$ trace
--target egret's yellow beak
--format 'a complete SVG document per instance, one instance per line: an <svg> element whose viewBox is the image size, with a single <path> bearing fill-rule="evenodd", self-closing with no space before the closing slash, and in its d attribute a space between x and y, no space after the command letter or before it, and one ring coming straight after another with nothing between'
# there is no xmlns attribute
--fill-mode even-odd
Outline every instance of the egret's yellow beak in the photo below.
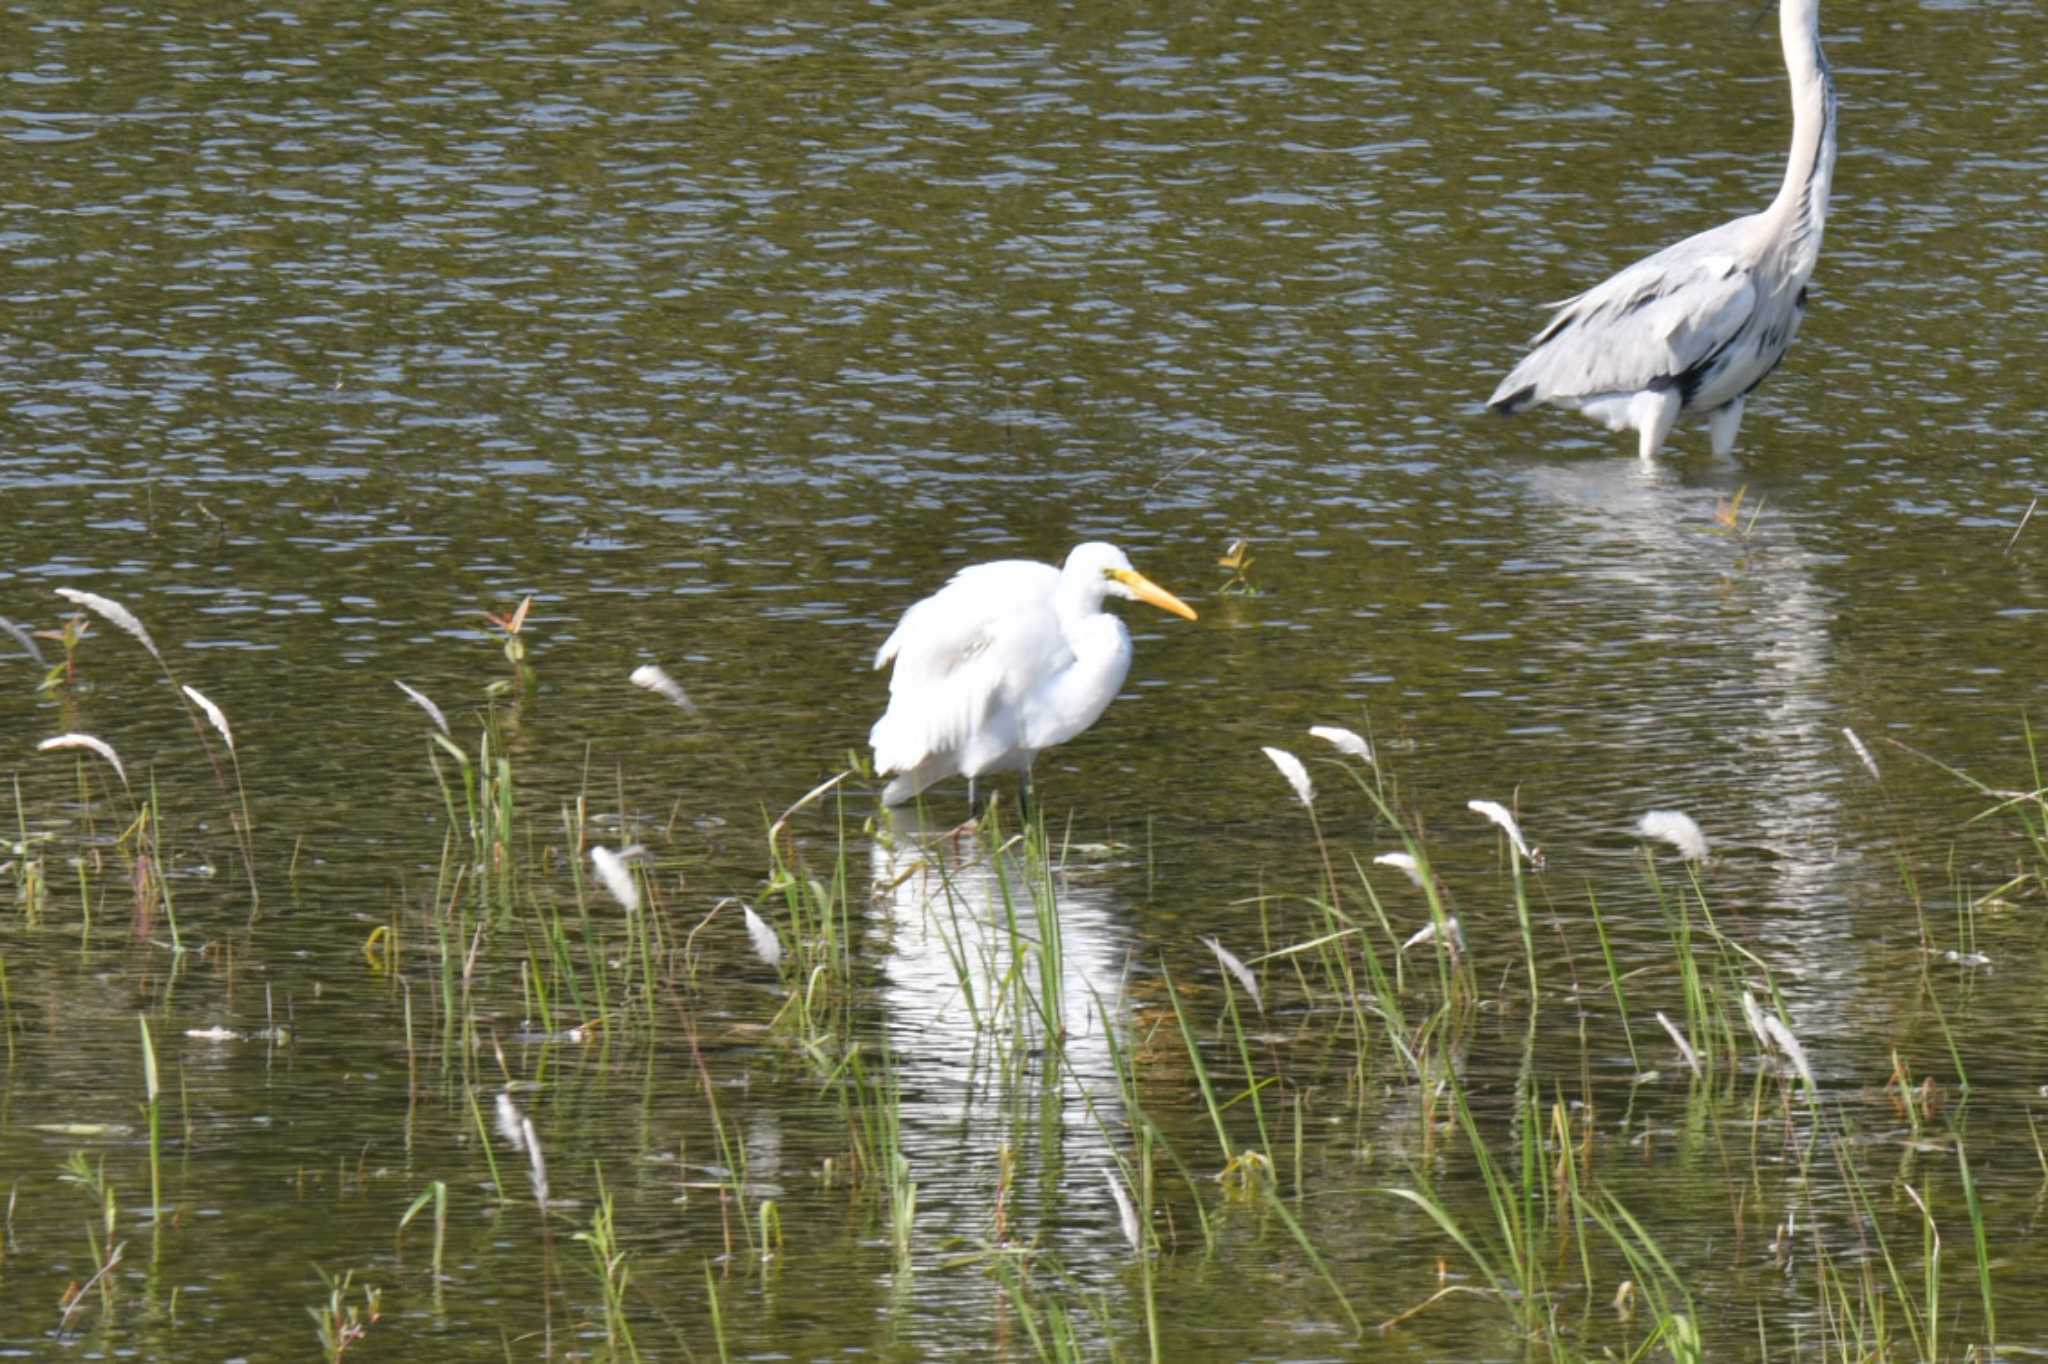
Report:
<svg viewBox="0 0 2048 1364"><path fill-rule="evenodd" d="M1198 619L1196 612L1179 598L1134 570L1112 568L1108 575L1128 587L1137 599L1191 621Z"/></svg>

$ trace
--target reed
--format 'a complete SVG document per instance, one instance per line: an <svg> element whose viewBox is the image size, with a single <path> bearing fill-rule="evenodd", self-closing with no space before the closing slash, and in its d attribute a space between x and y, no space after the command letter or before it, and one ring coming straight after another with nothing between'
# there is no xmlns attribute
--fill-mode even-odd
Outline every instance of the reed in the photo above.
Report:
<svg viewBox="0 0 2048 1364"><path fill-rule="evenodd" d="M354 1283L354 1269L346 1271L337 1278L315 1265L314 1269L326 1291L325 1298L317 1305L307 1309L315 1323L324 1356L331 1364L338 1364L353 1347L365 1339L371 1327L378 1323L382 1316L381 1290L365 1284L362 1289L362 1302L359 1307L349 1296Z"/></svg>
<svg viewBox="0 0 2048 1364"><path fill-rule="evenodd" d="M223 798L230 801L229 821L236 834L237 851L242 860L251 901L251 920L260 912L260 889L257 879L253 824L230 729L222 709L196 689L180 682L169 662L139 618L118 601L87 591L60 586L56 594L98 616L138 642L158 665L191 723ZM234 771L235 793L231 795L226 773L208 737L208 724L224 739ZM70 675L75 641L67 645L67 679Z"/></svg>
<svg viewBox="0 0 2048 1364"><path fill-rule="evenodd" d="M89 1292L98 1291L103 1319L112 1317L119 1285L115 1275L125 1256L125 1242L115 1240L118 1227L118 1203L115 1188L106 1178L104 1157L94 1162L82 1151L73 1151L68 1158L58 1179L81 1188L93 1205L98 1224L87 1222L89 1262L95 1268L87 1281L68 1290L63 1301L59 1332L60 1336L69 1331L74 1316L82 1309Z"/></svg>
<svg viewBox="0 0 2048 1364"><path fill-rule="evenodd" d="M682 1014L689 1050L699 1079L707 1117L717 1140L726 1177L720 1186L721 1209L737 1211L741 1226L737 1238L727 1228L724 1249L728 1258L733 1257L737 1245L751 1244L754 1239L747 1174L746 1147L736 1131L728 1129L720 1114L715 1082L699 1045L695 1022L686 1012Z"/></svg>
<svg viewBox="0 0 2048 1364"><path fill-rule="evenodd" d="M156 1054L146 1016L137 1015L144 1067L145 1099L143 1107L149 1134L149 1163L151 1187L151 1220L154 1225L160 1226L164 1209L162 1200L160 1087Z"/></svg>
<svg viewBox="0 0 2048 1364"><path fill-rule="evenodd" d="M1641 1358L1660 1347L1678 1364L1703 1364L1706 1356L1698 1325L1698 1316L1685 1281L1629 1209L1609 1192L1597 1198L1580 1198L1585 1216L1599 1226L1627 1261L1631 1276L1626 1282L1648 1303L1651 1329L1632 1357Z"/></svg>
<svg viewBox="0 0 2048 1364"><path fill-rule="evenodd" d="M762 898L779 897L790 929L786 957L792 991L780 1020L807 1043L844 1033L854 985L852 946L854 922L848 851L848 828L842 799L833 800L833 851L828 872L820 875L807 856L791 822L799 815L838 793L850 769L814 787L767 827L769 870Z"/></svg>
<svg viewBox="0 0 2048 1364"><path fill-rule="evenodd" d="M1983 1324L1983 1352L1989 1357L1996 1358L1998 1337L1995 1303L1991 1274L1992 1264L1984 1211L1977 1183L1973 1175L1964 1134L1959 1129L1953 1136L1960 1185L1969 1222Z"/></svg>
<svg viewBox="0 0 2048 1364"><path fill-rule="evenodd" d="M840 1092L849 1109L850 1126L855 1138L856 1163L865 1180L876 1181L884 1199L890 1238L899 1271L910 1268L918 1192L910 1160L902 1145L900 1085L892 1058L883 1050L879 1070L871 1075L859 1043L848 1051L840 1076Z"/></svg>
<svg viewBox="0 0 2048 1364"><path fill-rule="evenodd" d="M402 1252L404 1232L419 1215L430 1206L433 1210L433 1236L430 1272L437 1296L443 1280L447 1230L448 1194L446 1181L434 1180L413 1200L399 1220L394 1240Z"/></svg>
<svg viewBox="0 0 2048 1364"><path fill-rule="evenodd" d="M1080 1337L1075 1317L1057 1297L1047 1297L1033 1289L1016 1256L996 1256L991 1267L1005 1294L1005 1300L1015 1321L1022 1329L1033 1356L1046 1364L1080 1364L1092 1356ZM1160 1359L1155 1347L1147 1358Z"/></svg>
<svg viewBox="0 0 2048 1364"><path fill-rule="evenodd" d="M592 1271L601 1288L605 1343L611 1358L639 1361L641 1356L634 1339L627 1311L626 1297L631 1281L629 1259L617 1240L614 1198L606 1184L601 1165L595 1169L597 1192L588 1229L575 1234L577 1239L585 1243L592 1257Z"/></svg>
<svg viewBox="0 0 2048 1364"><path fill-rule="evenodd" d="M709 1318L718 1359L724 1364L730 1359L725 1337L722 1300L718 1283L713 1273L710 1260L705 1260L703 1270L706 1288L707 1314Z"/></svg>
<svg viewBox="0 0 2048 1364"><path fill-rule="evenodd" d="M730 887L679 869L655 822L591 814L589 788L559 796L559 822L522 819L505 714L485 715L464 750L430 711L429 752L450 824L432 886L397 898L350 969L384 993L407 1054L406 1164L427 1181L398 1221L399 1241L432 1211L434 1293L442 1292L450 1186L487 1175L501 1222L526 1198L496 1145L525 1154L538 1224L574 1227L602 1297L589 1303L587 1349L637 1359L651 1281L674 1263L625 1240L651 1181L554 1190L524 1095L547 1092L558 1174L589 1155L573 1114L638 1087L641 1159L709 1139L719 1205L681 1211L677 1240L722 1232L727 1260L706 1270L711 1326L723 1356L731 1308L797 1283L835 1230L786 1149L776 1169L749 1154L755 1116L823 1096L829 1176L845 1171L852 1271L895 1271L893 1309L961 1264L983 1268L1005 1315L1001 1349L1046 1358L1172 1356L1205 1279L1257 1272L1356 1334L1468 1311L1533 1360L1987 1357L2014 1328L2011 1187L1985 1154L2031 1146L2048 1187L2048 1155L2030 1110L2001 1114L1970 1086L2000 1072L1975 971L1931 968L1948 938L1960 957L2013 951L2016 922L2048 884L2041 794L1982 785L2002 864L1988 877L1958 850L1919 892L1924 853L1898 855L1928 947L1892 1022L1890 1081L1826 1022L1824 983L1791 967L1697 827L1645 816L1641 841L1555 899L1515 815L1484 801L1510 871L1434 863L1422 821L1362 739L1300 772L1271 759L1310 817L1297 845L1300 887L1222 884L1200 912L1234 911L1219 933L1147 956L1115 990L1073 983L1102 953L1071 919L1075 845L1052 811L995 800L972 829L899 850L918 883L897 905L934 925L968 1011L960 1036L918 1039L968 1053L972 1137L1007 1122L989 1159L994 1210L962 1254L937 1241L929 1191L963 1174L906 1114L889 997L876 995L877 897L901 889L865 845L895 837L848 814L843 772L787 808ZM138 920L168 923L175 957L196 895L172 902L179 794L77 743L81 805L104 826L110 801L133 821L77 858L83 924L138 886ZM55 841L33 829L17 786L13 864L21 945L0 958L0 1029L16 1047L15 996L43 998L37 885ZM1356 1183L1447 1268L1396 1311L1344 1241ZM105 1161L75 1173L104 1199L88 1233L95 1272L66 1313L123 1308L122 1251ZM167 1236L156 1034L174 1014L170 988L140 1017L152 1222ZM234 997L257 944L239 936L178 961ZM346 1276L324 1280L331 1340L375 1324L375 1302ZM1080 1044L1090 1005L1101 1019L1114 1093ZM701 1094L672 1103L684 1035ZM415 1037L414 982L440 994ZM1718 856L1734 864L1750 836L1732 829ZM1100 879L1152 875L1136 854ZM468 1126L485 1155L447 1154ZM517 776L550 771L521 745ZM356 1150L352 1192L375 1177ZM483 1097L493 1064L510 1091ZM87 945L96 971L117 954Z"/></svg>

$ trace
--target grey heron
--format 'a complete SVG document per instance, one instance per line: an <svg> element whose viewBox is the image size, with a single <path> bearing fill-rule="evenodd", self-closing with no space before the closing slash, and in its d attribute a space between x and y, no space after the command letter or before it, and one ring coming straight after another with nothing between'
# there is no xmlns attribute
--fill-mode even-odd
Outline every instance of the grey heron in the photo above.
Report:
<svg viewBox="0 0 2048 1364"><path fill-rule="evenodd" d="M1021 559L963 567L941 590L913 605L877 652L874 667L893 665L888 709L870 730L876 772L898 774L883 791L884 804L899 805L946 776L967 775L971 805L976 777L993 772L1021 771L1026 782L1036 752L1073 738L1093 724L1124 683L1132 657L1131 637L1123 622L1103 609L1108 596L1139 600L1194 621L1195 610L1133 569L1125 554L1111 545L1092 541L1073 548L1062 568Z"/></svg>
<svg viewBox="0 0 2048 1364"><path fill-rule="evenodd" d="M1779 0L1780 34L1794 114L1791 145L1783 183L1769 207L1687 238L1622 270L1596 286L1560 304L1525 356L1488 399L1493 410L1509 415L1544 402L1574 408L1616 430L1635 429L1642 459L1651 461L1683 411L1705 411L1716 456L1732 451L1747 395L1777 366L1799 329L1821 242L1837 149L1836 96L1819 37L1818 0Z"/></svg>

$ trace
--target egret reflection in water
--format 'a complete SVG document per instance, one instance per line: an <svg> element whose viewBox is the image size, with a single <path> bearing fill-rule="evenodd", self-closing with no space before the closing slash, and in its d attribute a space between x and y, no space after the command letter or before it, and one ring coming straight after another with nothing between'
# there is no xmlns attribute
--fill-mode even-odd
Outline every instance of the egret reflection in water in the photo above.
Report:
<svg viewBox="0 0 2048 1364"><path fill-rule="evenodd" d="M1099 1164L1123 1122L1109 1030L1124 1016L1125 953L1111 895L1072 869L1041 870L1036 885L1020 839L1014 837L991 852L986 836L945 833L942 819L926 826L906 807L870 845L875 938L886 945L880 1000L903 1099L904 1143L921 1180L964 1182L957 1198L931 1197L926 1205L963 1219L956 1233L983 1236L987 1228L973 1222L975 1181L996 1168L1000 1145L1028 1151L1041 1170ZM1102 1201L1102 1226L1115 1228L1116 1214L1096 1180L1045 1181L1045 1198Z"/></svg>

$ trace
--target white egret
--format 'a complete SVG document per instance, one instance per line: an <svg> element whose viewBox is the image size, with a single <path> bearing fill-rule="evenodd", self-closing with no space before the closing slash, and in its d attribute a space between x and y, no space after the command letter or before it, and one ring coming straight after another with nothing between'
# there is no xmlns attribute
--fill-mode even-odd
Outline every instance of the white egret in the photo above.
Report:
<svg viewBox="0 0 2048 1364"><path fill-rule="evenodd" d="M1780 34L1794 112L1789 160L1780 190L1767 209L1697 234L1636 263L1562 304L1534 342L1534 348L1497 387L1488 406L1508 415L1543 402L1572 407L1616 430L1635 429L1642 459L1652 459L1683 411L1706 412L1714 453L1725 457L1733 448L1747 395L1776 367L1798 331L1821 242L1837 149L1835 93L1819 38L1818 0L1779 0Z"/></svg>
<svg viewBox="0 0 2048 1364"><path fill-rule="evenodd" d="M1131 638L1123 621L1103 609L1109 596L1143 601L1193 621L1196 611L1137 572L1120 549L1093 541L1073 548L1062 568L1023 559L992 562L963 568L937 593L912 606L876 654L876 669L894 664L888 708L869 733L877 773L897 773L882 795L885 805L901 804L947 776L966 775L971 806L976 778L993 772L1020 771L1027 793L1030 765L1038 752L1079 735L1096 721L1126 679L1132 656Z"/></svg>

